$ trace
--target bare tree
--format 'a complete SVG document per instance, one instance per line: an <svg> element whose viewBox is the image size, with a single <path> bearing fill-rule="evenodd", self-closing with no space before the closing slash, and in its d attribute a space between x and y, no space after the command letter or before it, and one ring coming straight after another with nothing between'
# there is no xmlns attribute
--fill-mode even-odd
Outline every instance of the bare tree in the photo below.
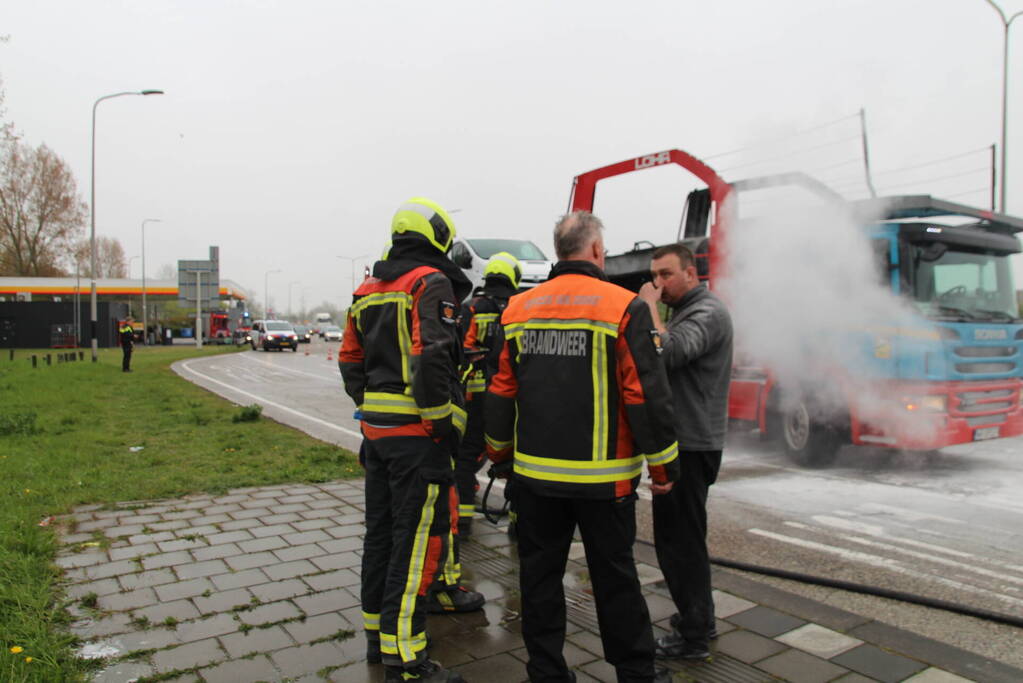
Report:
<svg viewBox="0 0 1023 683"><path fill-rule="evenodd" d="M177 280L178 276L178 271L176 265L167 264L165 263L158 267L155 274L154 279L161 280Z"/></svg>
<svg viewBox="0 0 1023 683"><path fill-rule="evenodd" d="M31 147L9 137L1 143L2 155L0 159L0 275L25 276L49 276L65 274L62 266L68 262L72 241L84 228L88 208L78 195L75 180L67 164L45 145Z"/></svg>
<svg viewBox="0 0 1023 683"><path fill-rule="evenodd" d="M96 236L96 266L96 278L128 278L128 265L122 244L115 237ZM85 277L91 277L91 264L90 243L89 239L83 239L74 246L73 253L73 259L78 262L81 275Z"/></svg>

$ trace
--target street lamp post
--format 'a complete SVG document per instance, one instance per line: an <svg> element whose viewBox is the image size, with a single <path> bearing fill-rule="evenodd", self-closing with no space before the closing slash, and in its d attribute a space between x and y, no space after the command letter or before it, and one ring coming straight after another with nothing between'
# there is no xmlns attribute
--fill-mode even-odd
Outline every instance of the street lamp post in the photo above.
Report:
<svg viewBox="0 0 1023 683"><path fill-rule="evenodd" d="M91 356L92 362L96 362L98 358L96 269L97 253L95 234L95 219L96 215L95 192L95 150L96 128L96 112L98 105L101 101L117 97L132 95L160 95L164 94L162 90L142 90L121 92L102 96L95 101L92 110L91 143L90 214L90 276L91 280L90 293L90 316Z"/></svg>
<svg viewBox="0 0 1023 683"><path fill-rule="evenodd" d="M270 319L270 307L268 293L268 279L270 274L276 273L280 273L281 269L266 270L264 281L264 285L265 307L264 316L266 319Z"/></svg>
<svg viewBox="0 0 1023 683"><path fill-rule="evenodd" d="M149 341L148 332L148 313L146 297L146 281L145 258L145 227L147 223L162 222L161 219L155 219L147 218L142 221L141 226L141 253L142 275L142 297L143 319L143 340L144 345L148 345Z"/></svg>
<svg viewBox="0 0 1023 683"><path fill-rule="evenodd" d="M1009 29L1013 21L1023 14L1023 10L1018 11L1007 18L1003 10L992 0L985 0L998 14L1003 24L1004 29L1003 46L1003 74L1002 97L1001 132L1001 160L1000 211L1005 214L1006 208L1006 190L1007 184L1006 180L1007 154L1007 111L1008 81L1007 77L1008 67L1008 51Z"/></svg>
<svg viewBox="0 0 1023 683"><path fill-rule="evenodd" d="M360 259L366 258L368 254L365 254L354 257L340 256L339 254L336 258L349 261L351 268L351 280L352 282L351 289L353 296L356 288L355 281L355 263Z"/></svg>
<svg viewBox="0 0 1023 683"><path fill-rule="evenodd" d="M288 314L289 318L293 317L292 304L292 287L296 284L300 284L300 281L291 281L288 285Z"/></svg>

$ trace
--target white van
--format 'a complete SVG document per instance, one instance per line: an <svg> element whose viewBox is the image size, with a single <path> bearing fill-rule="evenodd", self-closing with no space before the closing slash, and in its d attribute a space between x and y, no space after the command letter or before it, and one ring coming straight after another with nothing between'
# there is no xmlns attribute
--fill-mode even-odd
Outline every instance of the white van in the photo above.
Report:
<svg viewBox="0 0 1023 683"><path fill-rule="evenodd" d="M496 253L507 252L519 259L522 271L520 289L532 288L547 279L553 264L535 244L527 240L496 238L474 238L468 239L456 237L449 253L451 260L463 270L475 288L483 284L483 273L488 259Z"/></svg>

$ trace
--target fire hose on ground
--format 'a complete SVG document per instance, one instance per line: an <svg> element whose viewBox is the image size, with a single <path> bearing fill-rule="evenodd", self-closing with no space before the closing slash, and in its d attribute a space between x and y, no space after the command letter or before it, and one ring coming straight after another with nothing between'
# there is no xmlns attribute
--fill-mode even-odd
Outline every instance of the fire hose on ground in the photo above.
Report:
<svg viewBox="0 0 1023 683"><path fill-rule="evenodd" d="M926 597L906 592L781 569L764 566L711 556L709 561L714 565L761 575L785 579L807 584L839 589L850 592L879 597L941 610L997 623L1023 628L1023 618L1016 616L968 606L948 601ZM492 508L488 506L488 501L497 477L492 466L488 473L489 481L484 490L480 506L481 511L489 522L495 524L508 513L509 503L506 499L501 508ZM650 547L655 547L652 542L637 538L638 542Z"/></svg>

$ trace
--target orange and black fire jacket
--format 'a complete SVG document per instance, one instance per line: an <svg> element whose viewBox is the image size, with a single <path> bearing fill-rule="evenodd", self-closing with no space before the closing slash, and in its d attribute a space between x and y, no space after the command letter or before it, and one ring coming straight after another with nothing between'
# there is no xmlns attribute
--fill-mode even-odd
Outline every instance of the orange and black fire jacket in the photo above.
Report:
<svg viewBox="0 0 1023 683"><path fill-rule="evenodd" d="M457 304L450 280L435 267L422 265L380 262L373 272L394 278L368 277L356 291L348 314L339 363L346 390L361 411L363 421L371 426L408 426L408 429L380 431L395 435L417 433L443 437L453 425L461 434L465 426L464 398L458 375L460 343L456 325Z"/></svg>
<svg viewBox="0 0 1023 683"><path fill-rule="evenodd" d="M678 447L675 437L668 379L658 357L659 339L646 304L629 291L608 282L598 267L582 261L563 261L551 271L551 280L512 298L501 316L504 339L498 370L489 387L486 405L486 439L488 452L495 463L513 459L515 479L541 495L602 499L622 497L636 492L644 460L655 483L674 481L678 475Z"/></svg>
<svg viewBox="0 0 1023 683"><path fill-rule="evenodd" d="M487 359L493 357L495 366L500 349L495 346L500 340L496 333L500 323L500 317L515 289L502 278L489 278L483 288L462 309L462 320L465 327L465 335L463 341L464 355L472 360L469 365L465 383L467 400L482 400L481 394L485 391L489 380Z"/></svg>

